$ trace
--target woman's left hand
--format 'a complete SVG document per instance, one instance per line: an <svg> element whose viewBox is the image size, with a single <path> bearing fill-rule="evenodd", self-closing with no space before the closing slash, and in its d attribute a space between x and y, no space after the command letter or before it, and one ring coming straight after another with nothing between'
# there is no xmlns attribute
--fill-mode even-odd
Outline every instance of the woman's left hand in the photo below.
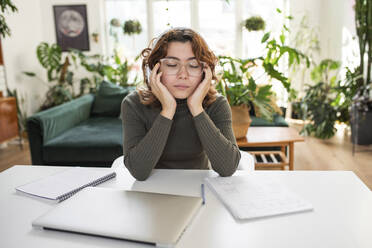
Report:
<svg viewBox="0 0 372 248"><path fill-rule="evenodd" d="M209 90L211 86L212 76L212 72L209 66L206 64L203 70L205 74L205 76L202 82L196 87L194 91L187 99L188 108L193 116L197 116L199 114L204 110L202 106L203 101Z"/></svg>

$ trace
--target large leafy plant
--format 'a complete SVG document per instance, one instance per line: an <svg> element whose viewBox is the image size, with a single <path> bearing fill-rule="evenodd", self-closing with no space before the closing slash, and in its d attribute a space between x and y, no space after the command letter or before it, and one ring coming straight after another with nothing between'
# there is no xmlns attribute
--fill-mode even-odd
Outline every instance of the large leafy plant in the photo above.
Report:
<svg viewBox="0 0 372 248"><path fill-rule="evenodd" d="M282 14L284 20L279 37L276 37L271 34L271 32L267 32L262 36L261 42L265 44L265 51L262 57L255 58L255 60L260 60L265 71L269 76L270 78L275 79L281 82L284 88L289 92L291 92L290 81L286 75L279 69L280 64L284 63L286 59L287 69L296 64L299 64L303 59L308 67L310 66L310 61L308 57L304 54L298 50L294 48L287 45L287 38L289 35L290 31L285 22L287 20L292 20L294 17L284 15L280 9L276 9L277 13Z"/></svg>
<svg viewBox="0 0 372 248"><path fill-rule="evenodd" d="M258 108L263 118L272 121L274 110L270 104L271 89L271 85L267 85L258 87L256 80L253 76L252 71L258 68L263 68L265 74L268 78L268 83L273 79L279 81L288 92L291 92L290 83L289 79L285 75L279 68L286 58L288 67L299 63L304 59L309 67L310 62L308 57L296 49L286 45L286 41L289 31L287 26L283 24L279 38L272 35L271 32L266 32L262 37L261 41L265 46L262 56L254 58L242 59L225 56L219 56L220 62L223 68L223 72L219 83L216 88L229 99L230 105L252 104ZM292 16L286 16L283 14L284 19L292 20ZM275 10L280 14L282 14L280 9Z"/></svg>
<svg viewBox="0 0 372 248"><path fill-rule="evenodd" d="M87 93L95 93L97 90L99 85L104 79L111 82L125 87L133 84L128 84L128 74L131 68L127 61L122 61L115 53L114 60L114 64L110 63L109 59L101 55L86 55L82 52L78 50L72 49L66 52L62 53L62 49L56 44L49 45L48 43L42 42L37 48L37 57L42 67L46 69L48 83L45 83L49 88L46 94L46 98L40 109L43 110L64 103ZM89 75L77 81L74 77L74 71L80 67L78 66L85 68ZM37 75L33 72L23 72L29 76L36 77ZM74 92L76 88L79 88L78 92ZM73 62L74 68L70 68Z"/></svg>
<svg viewBox="0 0 372 248"><path fill-rule="evenodd" d="M134 78L133 82L129 82L128 79L129 74L133 66L125 59L121 59L115 49L112 59L107 58L101 55L87 55L80 51L74 49L74 51L78 56L81 62L81 64L87 71L91 72L93 76L93 80L89 78L84 78L86 84L98 86L97 85L104 79L119 85L123 87L132 86L138 83L138 75Z"/></svg>
<svg viewBox="0 0 372 248"><path fill-rule="evenodd" d="M42 105L40 109L43 110L63 103L72 100L75 96L73 88L73 79L74 73L70 69L70 61L74 60L68 52L65 56L62 56L62 49L56 44L49 45L48 43L42 42L37 48L36 52L38 60L42 67L47 70L47 79L50 84L47 84L49 88L46 94L46 98ZM26 75L34 77L37 75L32 72L25 72Z"/></svg>
<svg viewBox="0 0 372 248"><path fill-rule="evenodd" d="M231 106L247 105L248 106L255 105L259 110L263 118L268 120L272 120L274 111L273 110L269 103L271 94L271 85L266 85L258 88L256 82L250 73L250 69L255 66L254 60L249 59L245 60L226 56L219 56L219 60L220 64L223 68L223 74L221 75L221 79L218 83L216 89L225 96L226 96Z"/></svg>
<svg viewBox="0 0 372 248"><path fill-rule="evenodd" d="M340 63L329 59L325 59L311 71L311 78L316 84L312 86L307 86L305 98L303 98L302 105L304 115L303 118L312 121L305 125L301 132L307 135L313 135L318 138L325 139L331 138L336 132L335 124L338 117L338 109L337 86L338 84L337 79L338 71L340 67Z"/></svg>

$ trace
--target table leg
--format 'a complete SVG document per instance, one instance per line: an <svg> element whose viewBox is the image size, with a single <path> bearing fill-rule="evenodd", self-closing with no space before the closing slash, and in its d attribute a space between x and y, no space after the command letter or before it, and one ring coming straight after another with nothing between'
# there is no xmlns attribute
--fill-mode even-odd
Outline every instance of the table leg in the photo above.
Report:
<svg viewBox="0 0 372 248"><path fill-rule="evenodd" d="M282 145L281 148L281 152L284 154L285 158L288 158L288 156L286 152L286 145ZM282 170L285 170L286 165L283 165L282 168Z"/></svg>
<svg viewBox="0 0 372 248"><path fill-rule="evenodd" d="M289 142L289 152L288 150L289 154L289 170L293 170L294 168L294 142Z"/></svg>

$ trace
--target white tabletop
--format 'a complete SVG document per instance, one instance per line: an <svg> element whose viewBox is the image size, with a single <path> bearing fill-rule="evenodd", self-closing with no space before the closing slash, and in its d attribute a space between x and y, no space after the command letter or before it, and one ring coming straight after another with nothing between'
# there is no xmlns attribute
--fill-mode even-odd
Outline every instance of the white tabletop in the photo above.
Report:
<svg viewBox="0 0 372 248"><path fill-rule="evenodd" d="M206 203L178 242L177 247L285 247L350 248L354 247L363 248L372 248L372 193L353 172L345 171L238 171L235 175L253 174L259 176L271 177L283 183L292 191L300 195L314 205L314 211L240 222L236 221L210 190L206 186ZM20 185L65 169L67 167L37 166L14 166L0 174L0 247L10 248L15 247L71 247L148 247L144 245L124 241L53 231L43 231L32 228L31 223L37 217L54 207L53 203L17 194L14 188ZM147 181L142 182L136 181L132 178L127 170L121 167L116 169L118 177L99 186L108 187L187 195L200 196L200 185L205 177L216 176L215 172L194 170L156 170Z"/></svg>

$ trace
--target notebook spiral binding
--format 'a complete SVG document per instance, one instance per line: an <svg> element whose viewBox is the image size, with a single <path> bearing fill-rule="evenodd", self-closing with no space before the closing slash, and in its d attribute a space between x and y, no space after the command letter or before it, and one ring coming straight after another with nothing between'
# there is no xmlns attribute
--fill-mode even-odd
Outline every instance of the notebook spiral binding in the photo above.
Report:
<svg viewBox="0 0 372 248"><path fill-rule="evenodd" d="M66 193L58 197L57 198L58 202L61 202L67 199L79 191L86 187L99 185L100 184L106 181L115 177L116 177L116 173L114 172L106 176L89 183L82 186L76 189Z"/></svg>

